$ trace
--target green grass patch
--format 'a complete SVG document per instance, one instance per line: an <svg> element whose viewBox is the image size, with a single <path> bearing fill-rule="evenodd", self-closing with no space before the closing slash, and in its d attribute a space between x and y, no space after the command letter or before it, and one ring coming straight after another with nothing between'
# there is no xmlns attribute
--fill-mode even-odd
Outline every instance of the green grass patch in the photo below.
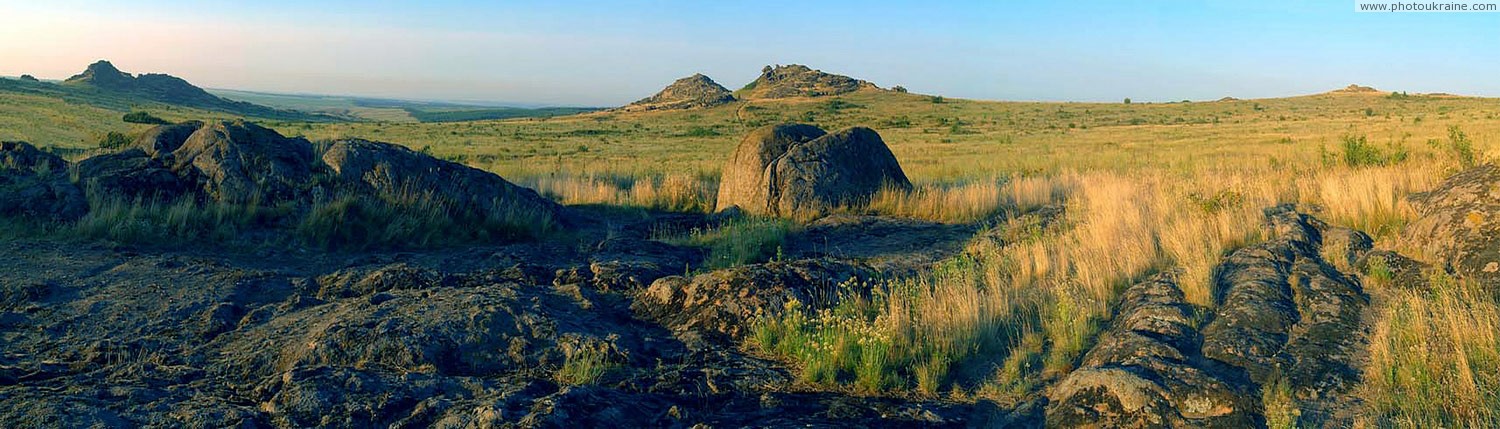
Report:
<svg viewBox="0 0 1500 429"><path fill-rule="evenodd" d="M677 244L705 248L708 254L705 262L708 269L719 269L780 259L780 255L785 238L795 227L793 221L777 218L747 217L729 221L715 228L690 231L686 236L662 237L667 241Z"/></svg>

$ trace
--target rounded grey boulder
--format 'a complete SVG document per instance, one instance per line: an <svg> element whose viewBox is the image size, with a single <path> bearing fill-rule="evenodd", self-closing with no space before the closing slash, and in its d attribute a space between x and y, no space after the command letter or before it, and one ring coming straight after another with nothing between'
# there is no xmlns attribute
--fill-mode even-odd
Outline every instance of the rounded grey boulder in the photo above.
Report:
<svg viewBox="0 0 1500 429"><path fill-rule="evenodd" d="M854 127L829 134L812 125L784 124L763 127L753 131L739 144L724 167L717 205L721 211L736 206L750 214L803 218L820 216L835 207L863 204L883 188L909 189L911 185L895 157L878 134L869 128Z"/></svg>

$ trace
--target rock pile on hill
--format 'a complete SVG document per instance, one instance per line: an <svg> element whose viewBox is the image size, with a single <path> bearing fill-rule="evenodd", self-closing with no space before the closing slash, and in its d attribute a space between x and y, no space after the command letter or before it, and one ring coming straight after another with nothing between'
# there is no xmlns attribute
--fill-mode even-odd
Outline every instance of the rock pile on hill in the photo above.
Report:
<svg viewBox="0 0 1500 429"><path fill-rule="evenodd" d="M657 110L703 108L716 106L733 102L735 98L730 91L703 74L694 75L677 80L653 96L638 101L626 106L623 110L630 111Z"/></svg>
<svg viewBox="0 0 1500 429"><path fill-rule="evenodd" d="M1333 93L1376 93L1381 92L1375 88L1354 84L1347 85L1347 87L1331 91Z"/></svg>
<svg viewBox="0 0 1500 429"><path fill-rule="evenodd" d="M827 73L800 64L766 66L759 77L736 93L742 99L770 99L826 96L844 94L864 89L878 89L875 85L869 82L845 76Z"/></svg>
<svg viewBox="0 0 1500 429"><path fill-rule="evenodd" d="M747 213L787 217L814 217L826 212L829 208L863 203L885 187L906 189L912 186L894 156L877 133L869 128L856 127L830 133L810 125L784 124L763 127L750 132L736 148L725 165L716 205L721 211L736 205Z"/></svg>

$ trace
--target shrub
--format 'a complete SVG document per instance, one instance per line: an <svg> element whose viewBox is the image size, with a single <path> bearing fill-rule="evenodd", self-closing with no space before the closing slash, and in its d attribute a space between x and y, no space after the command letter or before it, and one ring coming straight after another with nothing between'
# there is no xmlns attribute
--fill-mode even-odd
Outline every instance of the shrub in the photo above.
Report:
<svg viewBox="0 0 1500 429"><path fill-rule="evenodd" d="M884 128L910 128L913 124L910 117L903 115L903 116L885 119L881 124Z"/></svg>
<svg viewBox="0 0 1500 429"><path fill-rule="evenodd" d="M1481 152L1475 148L1473 143L1463 131L1456 125L1451 125L1448 129L1448 143L1447 148L1452 157L1458 162L1461 167L1466 169L1475 166L1483 157Z"/></svg>
<svg viewBox="0 0 1500 429"><path fill-rule="evenodd" d="M1342 162L1342 164L1351 167L1381 166L1398 164L1404 162L1409 154L1408 150L1401 144L1393 142L1384 150L1369 142L1364 135L1357 136L1350 134L1342 138L1340 149L1341 153L1336 159L1330 158L1330 154L1325 152L1323 156L1325 164Z"/></svg>
<svg viewBox="0 0 1500 429"><path fill-rule="evenodd" d="M154 116L147 112L143 111L136 111L125 114L122 118L123 121L129 123L147 124L154 125L164 125L169 123L168 121Z"/></svg>
<svg viewBox="0 0 1500 429"><path fill-rule="evenodd" d="M122 148L129 145L132 141L128 136L123 133L114 131L110 131L98 142L98 148L112 150Z"/></svg>
<svg viewBox="0 0 1500 429"><path fill-rule="evenodd" d="M722 135L720 132L710 127L693 126L679 136L686 137L714 137Z"/></svg>

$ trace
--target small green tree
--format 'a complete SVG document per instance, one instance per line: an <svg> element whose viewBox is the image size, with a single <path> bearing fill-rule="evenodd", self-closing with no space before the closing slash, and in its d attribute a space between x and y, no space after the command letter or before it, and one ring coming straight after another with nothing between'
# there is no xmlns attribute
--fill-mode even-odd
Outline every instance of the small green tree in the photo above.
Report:
<svg viewBox="0 0 1500 429"><path fill-rule="evenodd" d="M154 116L147 112L141 111L136 111L125 114L122 118L123 122L156 125L164 125L169 123L168 121Z"/></svg>
<svg viewBox="0 0 1500 429"><path fill-rule="evenodd" d="M1124 98L1123 103L1128 105L1132 103L1132 101L1131 99L1127 97L1128 98Z"/></svg>
<svg viewBox="0 0 1500 429"><path fill-rule="evenodd" d="M123 133L114 131L110 131L99 140L98 147L102 149L116 149L124 147L131 143L131 139Z"/></svg>
<svg viewBox="0 0 1500 429"><path fill-rule="evenodd" d="M1481 152L1474 147L1473 143L1463 131L1456 125L1451 125L1448 129L1448 148L1453 157L1457 160L1461 167L1466 169L1475 166L1483 157Z"/></svg>

